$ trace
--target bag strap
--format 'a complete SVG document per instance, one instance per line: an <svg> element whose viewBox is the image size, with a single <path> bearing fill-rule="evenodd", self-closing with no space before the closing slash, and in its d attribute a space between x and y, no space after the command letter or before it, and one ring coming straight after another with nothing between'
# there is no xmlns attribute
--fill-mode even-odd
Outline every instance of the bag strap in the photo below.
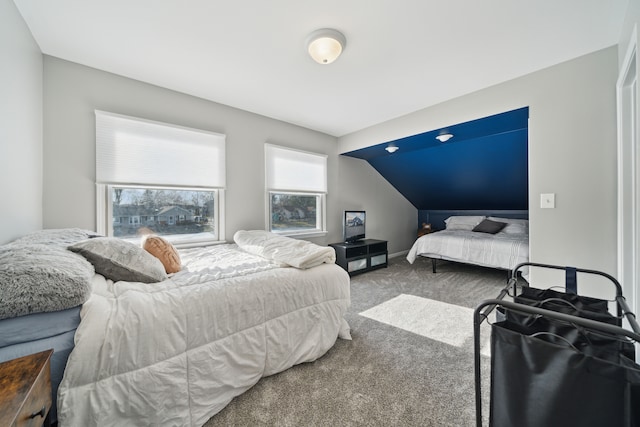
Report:
<svg viewBox="0 0 640 427"><path fill-rule="evenodd" d="M565 267L565 283L566 293L577 294L577 272L575 267Z"/></svg>

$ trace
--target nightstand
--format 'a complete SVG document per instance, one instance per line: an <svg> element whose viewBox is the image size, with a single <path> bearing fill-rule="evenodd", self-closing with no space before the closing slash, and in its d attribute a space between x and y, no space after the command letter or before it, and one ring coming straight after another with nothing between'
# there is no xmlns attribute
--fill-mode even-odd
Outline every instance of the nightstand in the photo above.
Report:
<svg viewBox="0 0 640 427"><path fill-rule="evenodd" d="M433 231L432 228L431 224L427 223L422 223L422 227L418 230L417 236L420 237L426 234L428 234L432 232Z"/></svg>
<svg viewBox="0 0 640 427"><path fill-rule="evenodd" d="M52 402L52 396L50 374L50 360L53 350L48 350L0 363L0 426L32 427L46 425L51 425L48 415Z"/></svg>

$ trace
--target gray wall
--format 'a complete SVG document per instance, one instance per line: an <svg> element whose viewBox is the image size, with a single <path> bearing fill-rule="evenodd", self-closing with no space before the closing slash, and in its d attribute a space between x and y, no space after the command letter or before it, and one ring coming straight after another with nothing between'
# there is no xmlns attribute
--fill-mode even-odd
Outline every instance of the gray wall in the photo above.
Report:
<svg viewBox="0 0 640 427"><path fill-rule="evenodd" d="M616 117L615 84L617 77L617 46L609 48L398 118L346 136L339 138L339 151L344 152L422 132L526 106L530 106L529 135L529 172L530 252L532 261L589 268L616 274ZM556 193L556 209L540 209L540 193Z"/></svg>
<svg viewBox="0 0 640 427"><path fill-rule="evenodd" d="M339 198L339 204L350 209L361 209L367 211L366 224L366 234L368 238L387 240L389 255L393 256L402 255L407 252L416 238L418 217L417 209L374 169L364 160L343 156L339 156L340 185Z"/></svg>
<svg viewBox="0 0 640 427"><path fill-rule="evenodd" d="M42 55L30 32L14 4L11 0L0 0L0 55L2 62L0 69L0 202L1 209L0 220L0 245L28 232L42 228Z"/></svg>
<svg viewBox="0 0 640 427"><path fill-rule="evenodd" d="M222 133L227 135L226 237L229 241L238 229L265 229L264 143L267 142L328 155L328 168L329 180L327 220L328 233L327 237L310 239L320 244L341 241L341 212L345 209L364 206L354 204L340 195L344 186L341 177L341 163L337 155L337 143L334 137L282 122L73 63L45 55L44 60L44 228L77 227L96 229L95 197L95 109L107 111ZM363 185L363 191L371 192L365 188L383 187L376 193L379 201L397 198L397 193L378 175ZM371 216L374 232L385 221ZM374 236L379 238L394 237L388 232Z"/></svg>

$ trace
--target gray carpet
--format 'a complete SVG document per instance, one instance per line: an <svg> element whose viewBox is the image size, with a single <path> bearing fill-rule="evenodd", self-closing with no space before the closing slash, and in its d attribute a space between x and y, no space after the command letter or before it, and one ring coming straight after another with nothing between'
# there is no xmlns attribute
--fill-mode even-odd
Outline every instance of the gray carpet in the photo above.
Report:
<svg viewBox="0 0 640 427"><path fill-rule="evenodd" d="M403 258L390 259L389 267L355 276L351 280L352 305L346 317L351 327L353 341L338 340L333 348L317 361L296 366L282 373L263 379L250 390L234 399L228 406L206 423L207 427L226 426L475 426L473 358L473 343L471 338L460 347L450 345L367 318L358 314L402 294L417 296L473 309L482 300L495 297L505 284L507 272L447 262L439 262L437 274L432 274L430 260L418 259L412 266ZM486 407L488 396L488 358L483 357L483 401Z"/></svg>

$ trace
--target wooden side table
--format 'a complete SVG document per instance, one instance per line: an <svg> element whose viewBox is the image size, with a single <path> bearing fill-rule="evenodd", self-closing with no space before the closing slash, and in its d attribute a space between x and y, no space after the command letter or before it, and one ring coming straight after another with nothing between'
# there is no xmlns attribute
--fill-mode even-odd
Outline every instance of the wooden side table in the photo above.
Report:
<svg viewBox="0 0 640 427"><path fill-rule="evenodd" d="M52 403L52 395L50 373L50 360L53 350L48 350L1 363L0 364L0 426L32 427L46 425L50 425L49 413Z"/></svg>
<svg viewBox="0 0 640 427"><path fill-rule="evenodd" d="M419 237L424 236L423 235L431 233L433 231L430 223L422 223L422 227L419 229L417 234L418 236Z"/></svg>

